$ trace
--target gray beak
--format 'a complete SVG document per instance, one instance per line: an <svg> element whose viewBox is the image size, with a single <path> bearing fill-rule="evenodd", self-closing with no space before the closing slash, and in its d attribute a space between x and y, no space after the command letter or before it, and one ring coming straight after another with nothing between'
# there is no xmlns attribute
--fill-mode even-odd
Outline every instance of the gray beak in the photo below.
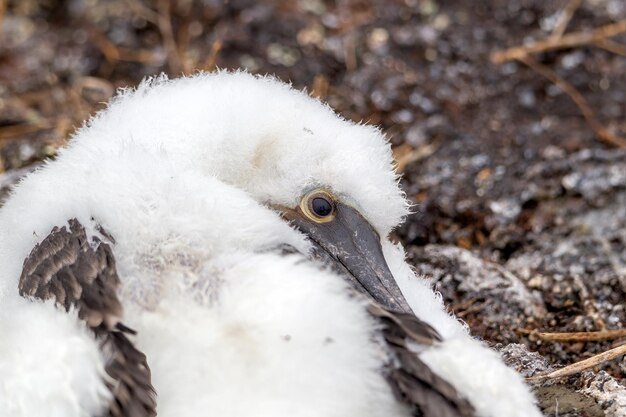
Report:
<svg viewBox="0 0 626 417"><path fill-rule="evenodd" d="M410 313L410 308L390 271L382 252L380 237L374 229L356 209L338 202L335 217L331 222L319 223L310 220L297 209L288 209L283 211L283 217L290 221L296 228L307 235L314 245L314 257L329 265L335 270L344 274L354 287L361 292L367 294L382 306L395 311Z"/></svg>

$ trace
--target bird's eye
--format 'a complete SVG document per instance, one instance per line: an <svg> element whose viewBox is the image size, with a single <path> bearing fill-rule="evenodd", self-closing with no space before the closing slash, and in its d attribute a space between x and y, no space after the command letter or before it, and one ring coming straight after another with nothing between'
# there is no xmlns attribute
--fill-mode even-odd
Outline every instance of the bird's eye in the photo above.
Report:
<svg viewBox="0 0 626 417"><path fill-rule="evenodd" d="M301 211L311 220L317 223L324 223L334 219L335 211L335 199L327 190L316 190L309 193L303 197L300 206Z"/></svg>
<svg viewBox="0 0 626 417"><path fill-rule="evenodd" d="M313 212L320 217L326 217L332 213L332 205L330 201L323 197L314 197L311 202L311 207Z"/></svg>

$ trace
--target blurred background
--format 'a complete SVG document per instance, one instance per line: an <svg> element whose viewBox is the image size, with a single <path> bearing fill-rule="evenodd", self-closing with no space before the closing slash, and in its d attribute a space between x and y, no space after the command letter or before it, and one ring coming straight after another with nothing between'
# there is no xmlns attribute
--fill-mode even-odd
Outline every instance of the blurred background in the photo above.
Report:
<svg viewBox="0 0 626 417"><path fill-rule="evenodd" d="M516 368L529 374L572 363L624 343L626 283L626 1L622 0L371 0L254 0L0 0L0 205L14 181L54 155L78 126L106 103L119 87L135 86L143 77L164 72L172 76L219 68L244 68L253 73L270 73L328 102L347 118L379 125L388 133L408 197L416 204L416 212L394 235L406 245L409 258L418 271L432 279L452 311L467 322L474 334L499 349ZM612 416L619 396L626 406L625 369L622 359L602 364L562 381L554 388L536 385L547 415L556 415L554 397L560 401L559 416ZM553 341L552 332L593 332L604 334L601 341L578 340ZM613 397L603 398L593 384L614 387Z"/></svg>

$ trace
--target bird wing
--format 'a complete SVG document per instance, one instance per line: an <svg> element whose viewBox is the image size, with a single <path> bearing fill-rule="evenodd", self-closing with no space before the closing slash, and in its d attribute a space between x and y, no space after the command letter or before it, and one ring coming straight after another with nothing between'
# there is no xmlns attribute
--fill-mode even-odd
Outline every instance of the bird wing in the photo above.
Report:
<svg viewBox="0 0 626 417"><path fill-rule="evenodd" d="M151 417L156 415L155 393L151 383L150 371L144 354L135 348L128 336L136 333L122 324L122 306L117 296L117 289L120 284L111 247L96 237L89 242L84 227L75 219L71 219L68 227L55 227L41 243L37 244L25 260L19 283L19 294L24 297L42 300L52 300L67 311L73 308L78 311L78 315L94 333L107 359L105 370L111 379L106 382L113 396L108 413L109 417L135 416L140 417ZM103 236L114 241L104 230L100 230Z"/></svg>
<svg viewBox="0 0 626 417"><path fill-rule="evenodd" d="M396 395L403 401L413 408L415 416L428 417L471 417L475 415L472 405L465 399L461 398L452 385L437 375L419 358L418 354L409 348L410 344L431 345L441 341L441 337L434 328L419 319L412 314L393 312L377 304L372 303L368 307L369 313L382 322L384 339L395 360L388 364L387 370L387 378Z"/></svg>

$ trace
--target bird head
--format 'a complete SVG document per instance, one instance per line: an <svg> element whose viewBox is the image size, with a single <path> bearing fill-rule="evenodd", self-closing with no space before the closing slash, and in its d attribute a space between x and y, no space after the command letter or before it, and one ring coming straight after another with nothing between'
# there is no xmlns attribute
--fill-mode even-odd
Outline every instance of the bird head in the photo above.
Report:
<svg viewBox="0 0 626 417"><path fill-rule="evenodd" d="M411 311L387 265L381 244L406 213L408 205L399 187L389 143L378 128L345 120L328 106L306 94L272 78L258 78L243 74L230 74L229 81L236 105L237 131L230 131L230 144L239 148L231 154L240 155L239 169L235 171L223 167L222 179L244 189L262 203L276 210L299 231L307 236L312 244L314 256L345 275L354 286L384 306L401 311Z"/></svg>
<svg viewBox="0 0 626 417"><path fill-rule="evenodd" d="M380 235L358 209L343 201L326 188L316 188L301 196L300 202L296 208L285 207L279 208L283 217L299 230L308 236L313 245L313 256L331 266L338 272L347 277L353 286L362 292L370 295L374 300L388 308L403 312L409 312L410 308L402 294L391 272L383 254Z"/></svg>

